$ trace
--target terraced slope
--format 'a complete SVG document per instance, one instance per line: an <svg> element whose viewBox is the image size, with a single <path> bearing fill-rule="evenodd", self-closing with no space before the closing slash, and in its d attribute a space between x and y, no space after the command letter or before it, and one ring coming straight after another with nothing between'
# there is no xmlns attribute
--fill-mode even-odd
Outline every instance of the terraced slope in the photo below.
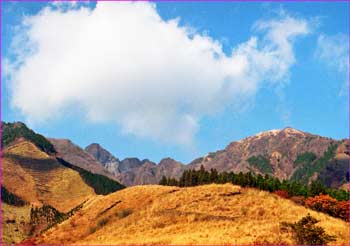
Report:
<svg viewBox="0 0 350 246"><path fill-rule="evenodd" d="M90 199L79 212L68 220L56 226L40 236L27 241L27 243L98 245L107 244L234 244L275 243L295 244L290 234L280 230L280 221L295 222L309 213L320 220L319 225L325 228L326 232L337 237L336 244L346 244L348 239L348 224L341 220L316 212L295 204L291 201L266 192L252 189L245 189L229 184L225 185L209 185L186 188L172 187L153 185L130 187L103 197L99 196Z"/></svg>

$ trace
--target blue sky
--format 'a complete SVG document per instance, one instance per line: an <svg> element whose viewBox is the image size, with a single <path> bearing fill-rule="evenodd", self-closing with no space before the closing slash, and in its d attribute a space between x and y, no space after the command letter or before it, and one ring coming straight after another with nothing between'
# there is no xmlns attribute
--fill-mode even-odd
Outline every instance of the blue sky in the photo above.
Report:
<svg viewBox="0 0 350 246"><path fill-rule="evenodd" d="M349 134L349 114L347 82L348 59L349 3L172 3L162 2L150 7L147 3L139 6L127 5L122 9L100 5L97 12L95 4L67 6L54 6L43 3L2 2L2 120L7 121L23 121L39 133L56 138L68 138L83 147L93 142L99 143L119 158L134 157L156 161L168 156L186 163L209 152L224 148L228 143L263 131L291 126L297 129L337 139L346 138ZM103 57L103 62L83 63L89 58ZM249 46L248 41L255 37L257 45ZM280 35L290 35L281 41ZM90 7L90 15L83 11ZM86 42L88 37L94 42ZM75 78L66 83L67 78ZM177 22L169 23L176 18Z"/></svg>

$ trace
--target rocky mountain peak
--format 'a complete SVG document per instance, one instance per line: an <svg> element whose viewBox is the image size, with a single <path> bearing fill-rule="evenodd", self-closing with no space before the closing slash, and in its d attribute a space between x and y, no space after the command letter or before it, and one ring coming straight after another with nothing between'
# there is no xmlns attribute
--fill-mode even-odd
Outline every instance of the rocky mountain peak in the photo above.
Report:
<svg viewBox="0 0 350 246"><path fill-rule="evenodd" d="M104 165L105 165L108 163L115 162L119 162L118 158L115 157L109 152L100 145L97 143L92 143L85 148L85 151L92 155L93 156L100 162Z"/></svg>

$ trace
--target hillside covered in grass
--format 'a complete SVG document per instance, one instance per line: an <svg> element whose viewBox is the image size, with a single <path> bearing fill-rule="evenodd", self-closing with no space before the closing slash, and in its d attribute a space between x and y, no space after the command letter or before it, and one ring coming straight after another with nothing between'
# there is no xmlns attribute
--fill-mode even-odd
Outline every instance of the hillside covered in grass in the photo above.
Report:
<svg viewBox="0 0 350 246"><path fill-rule="evenodd" d="M100 194L109 194L125 187L120 184L104 176L92 173L67 163L63 164L58 160L54 154L45 147L40 147L37 141L20 134L10 135L8 131L12 132L13 128L7 128L2 131L12 138L2 150L2 175L1 198L3 203L2 210L3 218L2 223L4 243L17 243L28 237L39 234L48 227L62 221L72 215L80 205L90 198ZM27 129L24 125L14 126L12 127L23 129ZM44 137L43 143L51 144ZM35 132L33 136L36 138Z"/></svg>
<svg viewBox="0 0 350 246"><path fill-rule="evenodd" d="M111 244L235 244L279 243L296 244L295 240L291 232L286 231L281 228L281 222L295 223L308 214L319 220L317 226L323 227L328 234L336 238L335 244L346 244L348 239L348 224L343 221L298 205L291 201L270 193L249 188L243 188L229 184L213 184L201 186L181 188L177 187L152 185L127 188L106 196L98 196L91 199L84 204L83 208L70 218L39 236L25 242L30 243L61 244L88 244L92 245Z"/></svg>

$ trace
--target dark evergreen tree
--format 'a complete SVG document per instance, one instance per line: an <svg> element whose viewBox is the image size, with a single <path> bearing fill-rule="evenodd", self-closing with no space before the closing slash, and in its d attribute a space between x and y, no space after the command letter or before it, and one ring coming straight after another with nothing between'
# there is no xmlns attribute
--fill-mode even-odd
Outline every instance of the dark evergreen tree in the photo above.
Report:
<svg viewBox="0 0 350 246"><path fill-rule="evenodd" d="M168 179L164 176L162 176L162 178L159 183L161 185L168 185Z"/></svg>

